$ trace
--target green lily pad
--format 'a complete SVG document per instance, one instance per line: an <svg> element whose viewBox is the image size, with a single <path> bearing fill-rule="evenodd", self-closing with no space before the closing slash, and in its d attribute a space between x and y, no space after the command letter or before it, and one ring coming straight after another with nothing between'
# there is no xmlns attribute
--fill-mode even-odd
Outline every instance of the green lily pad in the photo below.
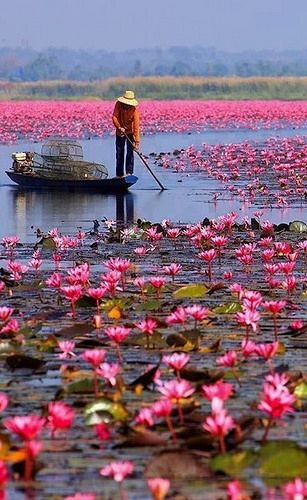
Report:
<svg viewBox="0 0 307 500"><path fill-rule="evenodd" d="M85 377L67 384L64 389L64 392L70 394L82 394L93 393L94 390L93 385L93 378L89 378Z"/></svg>
<svg viewBox="0 0 307 500"><path fill-rule="evenodd" d="M159 310L161 306L161 301L160 301L156 299L152 299L140 304L136 307L136 310L141 311L150 311Z"/></svg>
<svg viewBox="0 0 307 500"><path fill-rule="evenodd" d="M54 241L51 237L42 237L40 241L38 242L36 246L42 245L44 247L42 248L50 249L54 250L56 247L56 245Z"/></svg>
<svg viewBox="0 0 307 500"><path fill-rule="evenodd" d="M200 298L207 294L208 293L210 289L206 286L202 284L194 284L190 285L187 285L180 288L174 292L173 293L173 297L177 299L188 298Z"/></svg>
<svg viewBox="0 0 307 500"><path fill-rule="evenodd" d="M294 393L297 398L302 399L307 399L307 383L305 382L300 382L295 388Z"/></svg>
<svg viewBox="0 0 307 500"><path fill-rule="evenodd" d="M289 230L292 232L298 233L307 232L307 224L301 221L292 221L289 226Z"/></svg>
<svg viewBox="0 0 307 500"><path fill-rule="evenodd" d="M111 416L113 420L120 421L125 421L128 417L128 412L122 404L118 402L114 402L111 400L106 398L102 398L96 400L93 402L86 405L84 412L86 419L87 425L94 425L98 423L110 421Z"/></svg>
<svg viewBox="0 0 307 500"><path fill-rule="evenodd" d="M305 476L307 468L307 455L305 450L298 446L295 442L287 441L271 441L263 446L259 452L260 466L259 471L262 477L267 480L274 479L281 480L281 478L286 480L295 477L301 477Z"/></svg>
<svg viewBox="0 0 307 500"><path fill-rule="evenodd" d="M242 308L240 304L236 302L232 302L230 303L226 303L216 307L213 310L214 313L221 314L233 314L242 310Z"/></svg>
<svg viewBox="0 0 307 500"><path fill-rule="evenodd" d="M231 476L241 477L244 470L254 464L256 460L257 456L255 453L250 450L244 450L233 453L226 453L215 456L210 462L210 466L212 470L216 472L221 471Z"/></svg>

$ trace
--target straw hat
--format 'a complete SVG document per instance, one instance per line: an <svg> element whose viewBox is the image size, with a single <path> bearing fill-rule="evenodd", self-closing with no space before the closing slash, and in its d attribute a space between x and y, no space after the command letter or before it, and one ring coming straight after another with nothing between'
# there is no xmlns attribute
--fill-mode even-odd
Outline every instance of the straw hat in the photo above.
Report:
<svg viewBox="0 0 307 500"><path fill-rule="evenodd" d="M138 101L135 99L135 95L133 91L127 89L123 95L116 100L118 101L125 104L132 106L136 106L138 105Z"/></svg>

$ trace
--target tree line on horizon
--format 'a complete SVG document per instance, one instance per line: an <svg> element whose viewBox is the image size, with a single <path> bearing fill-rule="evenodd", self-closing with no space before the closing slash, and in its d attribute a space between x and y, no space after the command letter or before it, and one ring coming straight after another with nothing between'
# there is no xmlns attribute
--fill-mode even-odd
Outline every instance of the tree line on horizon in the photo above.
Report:
<svg viewBox="0 0 307 500"><path fill-rule="evenodd" d="M118 52L113 52L102 50L75 50L64 48L49 48L40 52L28 47L11 48L5 47L0 48L0 80L16 82L33 82L45 80L64 80L87 81L103 80L119 76L126 77L174 76L178 77L187 76L227 77L232 76L244 77L261 76L307 76L307 49L296 51L245 51L238 53L231 53L218 50L212 47L179 47L159 48L133 50Z"/></svg>

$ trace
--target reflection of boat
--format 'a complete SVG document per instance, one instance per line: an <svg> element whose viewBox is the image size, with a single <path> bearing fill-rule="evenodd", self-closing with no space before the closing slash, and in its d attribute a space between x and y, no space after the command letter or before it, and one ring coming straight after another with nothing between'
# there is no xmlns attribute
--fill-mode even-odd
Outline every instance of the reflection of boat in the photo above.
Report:
<svg viewBox="0 0 307 500"><path fill-rule="evenodd" d="M84 161L82 147L77 141L61 140L52 140L42 146L41 154L30 152L13 153L13 164L10 170L5 172L11 179L22 187L64 190L80 190L104 192L125 191L138 180L136 176L130 175L120 178L108 178L108 173L107 168L103 165L91 162Z"/></svg>

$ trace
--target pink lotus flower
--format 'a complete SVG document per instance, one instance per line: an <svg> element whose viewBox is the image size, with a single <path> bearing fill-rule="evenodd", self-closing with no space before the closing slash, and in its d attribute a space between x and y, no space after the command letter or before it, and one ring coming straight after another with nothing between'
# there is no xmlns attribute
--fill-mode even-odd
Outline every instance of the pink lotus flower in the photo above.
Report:
<svg viewBox="0 0 307 500"><path fill-rule="evenodd" d="M138 247L134 249L134 252L137 256L142 257L151 252L150 248L147 248L143 246L142 247Z"/></svg>
<svg viewBox="0 0 307 500"><path fill-rule="evenodd" d="M101 376L102 377L109 382L112 386L116 386L116 379L121 369L120 365L116 363L105 363L107 362L100 364L98 368L96 370L97 375Z"/></svg>
<svg viewBox="0 0 307 500"><path fill-rule="evenodd" d="M180 229L178 228L171 228L167 230L167 237L171 239L177 239L180 234Z"/></svg>
<svg viewBox="0 0 307 500"><path fill-rule="evenodd" d="M278 350L279 346L279 342L275 342L271 343L261 344L256 344L254 352L260 356L267 360L272 358L273 357L274 357Z"/></svg>
<svg viewBox="0 0 307 500"><path fill-rule="evenodd" d="M116 292L122 290L119 285L120 282L122 277L121 273L117 271L112 271L108 273L101 275L101 279L103 280L103 285L106 289L106 290L111 296L115 296Z"/></svg>
<svg viewBox="0 0 307 500"><path fill-rule="evenodd" d="M173 402L176 403L180 401L180 399L190 397L195 391L195 390L188 381L184 380L180 380L172 379L174 380L167 381L157 387L157 390L162 393L165 397L169 399Z"/></svg>
<svg viewBox="0 0 307 500"><path fill-rule="evenodd" d="M19 243L20 239L19 237L14 235L15 236L11 236L3 237L1 241L2 245L4 245L6 249L7 248L13 248Z"/></svg>
<svg viewBox="0 0 307 500"><path fill-rule="evenodd" d="M262 305L267 312L270 312L273 316L274 329L274 333L275 341L277 341L277 321L276 316L283 310L286 305L286 301L280 300L281 301L276 301L270 300L272 301L264 301Z"/></svg>
<svg viewBox="0 0 307 500"><path fill-rule="evenodd" d="M110 439L111 435L110 429L109 428L107 424L103 422L96 424L95 429L96 434L99 439L103 441L108 440Z"/></svg>
<svg viewBox="0 0 307 500"><path fill-rule="evenodd" d="M60 288L62 283L62 277L60 273L54 272L45 282L47 285L53 288Z"/></svg>
<svg viewBox="0 0 307 500"><path fill-rule="evenodd" d="M225 447L224 438L235 425L233 418L227 414L226 410L223 409L215 413L210 416L208 416L202 426L204 430L205 430L215 437L219 439L222 454L226 452Z"/></svg>
<svg viewBox="0 0 307 500"><path fill-rule="evenodd" d="M278 301L274 301L273 300L269 301L266 301L262 303L262 305L266 311L270 312L275 315L279 313L283 310L287 303L287 302L282 300Z"/></svg>
<svg viewBox="0 0 307 500"><path fill-rule="evenodd" d="M202 385L202 388L201 386L203 396L210 401L212 401L214 397L215 398L219 398L220 400L225 401L233 394L233 385L230 383L225 382L221 381L217 381L215 384L207 385Z"/></svg>
<svg viewBox="0 0 307 500"><path fill-rule="evenodd" d="M232 350L227 352L222 356L218 357L216 360L216 364L220 366L224 366L231 367L235 366L237 362L237 355L236 351Z"/></svg>
<svg viewBox="0 0 307 500"><path fill-rule="evenodd" d="M69 359L76 356L76 355L73 351L73 350L75 347L75 343L74 341L64 340L62 341L58 341L58 346L61 351L63 351L59 354L59 358L62 359Z"/></svg>
<svg viewBox="0 0 307 500"><path fill-rule="evenodd" d="M111 340L117 344L123 342L130 333L131 329L123 326L116 326L114 327L109 327L104 330L106 334L109 338Z"/></svg>
<svg viewBox="0 0 307 500"><path fill-rule="evenodd" d="M70 285L78 286L79 285L82 287L88 284L89 280L90 270L88 262L80 265L68 270L66 280Z"/></svg>
<svg viewBox="0 0 307 500"><path fill-rule="evenodd" d="M182 324L186 321L187 317L187 314L185 308L181 307L178 307L175 311L168 316L167 316L166 320L167 324Z"/></svg>
<svg viewBox="0 0 307 500"><path fill-rule="evenodd" d="M165 266L163 269L166 274L172 276L174 282L174 277L182 271L182 266L181 264L173 263L168 266Z"/></svg>
<svg viewBox="0 0 307 500"><path fill-rule="evenodd" d="M104 360L106 355L106 351L105 350L96 348L97 349L89 349L85 350L82 354L82 358L87 362L93 366L93 368L97 368Z"/></svg>
<svg viewBox="0 0 307 500"><path fill-rule="evenodd" d="M187 315L192 317L195 321L201 321L207 318L210 312L208 308L195 304L191 306L186 306L185 311Z"/></svg>
<svg viewBox="0 0 307 500"><path fill-rule="evenodd" d="M162 233L158 231L156 226L152 226L154 227L148 228L145 232L145 233L149 240L156 241L157 241L161 240L163 235Z"/></svg>
<svg viewBox="0 0 307 500"><path fill-rule="evenodd" d="M165 279L162 277L157 276L155 277L151 277L149 280L150 285L156 289L158 299L160 296L161 290L165 283Z"/></svg>
<svg viewBox="0 0 307 500"><path fill-rule="evenodd" d="M45 419L40 417L36 415L29 415L25 416L17 416L9 418L4 421L4 427L10 431L15 433L19 435L23 440L28 441L35 439L42 430L45 424Z"/></svg>
<svg viewBox="0 0 307 500"><path fill-rule="evenodd" d="M208 277L210 283L212 279L212 262L216 257L218 254L216 250L215 249L211 249L209 250L203 251L198 254L198 257L208 263Z"/></svg>
<svg viewBox="0 0 307 500"><path fill-rule="evenodd" d="M230 482L227 485L227 500L250 500L250 497L244 494L242 491L241 485L239 481L235 480Z"/></svg>
<svg viewBox="0 0 307 500"><path fill-rule="evenodd" d="M5 322L10 318L14 311L14 309L10 307L9 307L4 306L0 307L0 321Z"/></svg>
<svg viewBox="0 0 307 500"><path fill-rule="evenodd" d="M128 270L131 266L131 262L130 259L124 259L117 257L116 258L112 258L107 261L104 262L104 266L113 271L117 271L118 272L123 273Z"/></svg>
<svg viewBox="0 0 307 500"><path fill-rule="evenodd" d="M296 276L287 276L286 281L285 279L282 283L282 287L288 291L286 292L290 295L295 289L297 285L297 281L295 277Z"/></svg>
<svg viewBox="0 0 307 500"><path fill-rule="evenodd" d="M261 305L263 299L262 298L262 294L259 292L247 290L245 290L243 296L243 307L246 309L254 311Z"/></svg>
<svg viewBox="0 0 307 500"><path fill-rule="evenodd" d="M263 398L259 404L258 409L263 411L269 415L273 419L279 419L286 413L295 411L292 406L296 399L289 391L285 386L280 387L275 387L269 383L263 383Z"/></svg>
<svg viewBox="0 0 307 500"><path fill-rule="evenodd" d="M122 355L119 346L120 343L123 342L130 333L131 329L123 326L117 326L115 327L110 327L105 330L106 335L110 338L109 339L115 343L115 345L119 361L122 362Z"/></svg>
<svg viewBox="0 0 307 500"><path fill-rule="evenodd" d="M8 396L5 393L1 392L0 393L0 413L2 413L6 408L8 406L9 400Z"/></svg>
<svg viewBox="0 0 307 500"><path fill-rule="evenodd" d="M244 339L242 342L241 347L243 356L247 358L254 354L256 354L256 345L253 341Z"/></svg>
<svg viewBox="0 0 307 500"><path fill-rule="evenodd" d="M229 288L231 292L237 294L238 300L241 300L243 296L244 292L244 288L238 283L233 283Z"/></svg>
<svg viewBox="0 0 307 500"><path fill-rule="evenodd" d="M100 469L100 474L103 476L108 476L113 477L113 479L117 482L121 483L128 475L132 474L134 467L133 463L130 461L119 461L115 462L116 461L112 462L108 465Z"/></svg>
<svg viewBox="0 0 307 500"><path fill-rule="evenodd" d="M135 278L135 281L134 279L133 283L136 287L141 289L142 293L143 293L145 286L145 278L143 277L137 277L139 278Z"/></svg>
<svg viewBox="0 0 307 500"><path fill-rule="evenodd" d="M153 416L152 413L152 409L147 407L148 408L141 408L135 419L136 423L141 425L145 425L149 427L153 426L154 424Z"/></svg>
<svg viewBox="0 0 307 500"><path fill-rule="evenodd" d="M19 324L17 320L15 319L11 319L1 328L0 333L17 333L19 329Z"/></svg>
<svg viewBox="0 0 307 500"><path fill-rule="evenodd" d="M297 331L302 329L304 325L304 324L302 320L293 320L295 321L291 322L289 326L292 330Z"/></svg>
<svg viewBox="0 0 307 500"><path fill-rule="evenodd" d="M306 499L307 495L307 482L303 482L300 478L297 477L292 481L283 486L283 492L285 496L285 500L302 500Z"/></svg>
<svg viewBox="0 0 307 500"><path fill-rule="evenodd" d="M190 355L185 353L174 353L170 355L164 355L162 359L162 361L168 365L168 366L176 371L177 377L179 380L180 376L180 370L186 366L190 359Z"/></svg>
<svg viewBox="0 0 307 500"><path fill-rule="evenodd" d="M65 298L71 302L71 306L72 310L71 314L74 319L76 315L75 304L79 299L82 295L82 286L79 284L75 285L67 286L59 288L61 292L65 297Z"/></svg>
<svg viewBox="0 0 307 500"><path fill-rule="evenodd" d="M251 309L246 309L242 312L237 312L235 316L239 324L242 325L246 326L246 338L247 340L249 335L249 331L248 327L251 327L254 332L256 332L258 327L258 323L261 317L260 313L258 311Z"/></svg>
<svg viewBox="0 0 307 500"><path fill-rule="evenodd" d="M147 480L147 484L150 491L153 497L153 500L164 500L169 491L170 487L170 483L169 479L166 479L159 477L155 478L151 478Z"/></svg>
<svg viewBox="0 0 307 500"><path fill-rule="evenodd" d="M159 417L166 417L170 415L172 411L173 406L171 401L168 399L162 399L152 404L152 410L155 415Z"/></svg>
<svg viewBox="0 0 307 500"><path fill-rule="evenodd" d="M9 478L7 467L4 461L0 460L0 486L4 487L3 486L5 485ZM6 496L4 495L2 495L1 500L6 500ZM2 492L3 494L3 491Z"/></svg>
<svg viewBox="0 0 307 500"><path fill-rule="evenodd" d="M148 317L134 325L144 333L151 336L154 332L158 325L157 321L152 318Z"/></svg>
<svg viewBox="0 0 307 500"><path fill-rule="evenodd" d="M100 310L99 305L100 307L100 300L103 298L107 291L107 288L103 286L101 286L97 288L88 288L86 293L89 297L93 298L96 302L97 313L99 314Z"/></svg>
<svg viewBox="0 0 307 500"><path fill-rule="evenodd" d="M57 402L52 402L48 404L48 418L47 416L48 425L52 431L52 435L54 438L56 431L60 431L68 429L72 426L73 421L75 414L74 410L68 405L59 401L55 401Z"/></svg>
<svg viewBox="0 0 307 500"><path fill-rule="evenodd" d="M274 419L279 419L286 413L293 412L294 410L293 405L296 400L295 396L289 392L288 388L284 385L287 379L277 379L273 374L263 385L262 399L258 405L258 409L268 414L269 416L269 421L266 427L262 440L262 443L266 441L271 424Z"/></svg>
<svg viewBox="0 0 307 500"><path fill-rule="evenodd" d="M17 281L21 280L22 276L22 274L25 274L28 270L28 266L22 264L15 261L10 260L8 263L8 268L11 272L12 273L11 275L13 279Z"/></svg>

